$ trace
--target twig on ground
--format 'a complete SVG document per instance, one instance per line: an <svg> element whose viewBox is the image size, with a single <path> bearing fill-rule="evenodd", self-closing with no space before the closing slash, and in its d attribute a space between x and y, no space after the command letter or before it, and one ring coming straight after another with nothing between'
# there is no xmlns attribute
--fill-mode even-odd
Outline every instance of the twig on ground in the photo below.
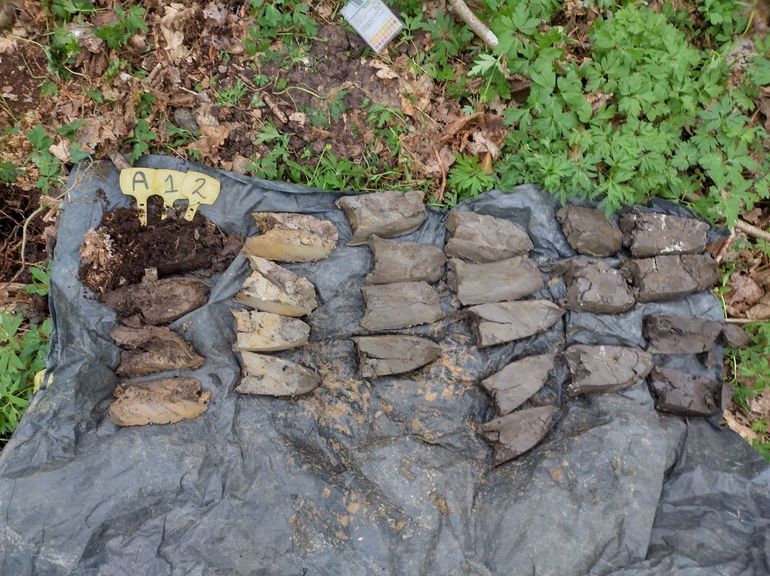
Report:
<svg viewBox="0 0 770 576"><path fill-rule="evenodd" d="M436 200L439 202L443 202L444 193L446 185L446 169L438 151L434 144L432 147L438 163L438 166L441 172L441 183L436 195Z"/></svg>
<svg viewBox="0 0 770 576"><path fill-rule="evenodd" d="M495 48L499 42L496 36L470 9L463 0L448 0L453 9L460 19L464 21L473 32L486 43L489 48Z"/></svg>
<svg viewBox="0 0 770 576"><path fill-rule="evenodd" d="M759 238L764 240L770 242L770 233L743 220L738 219L736 223L735 227L741 230L747 234L756 238Z"/></svg>
<svg viewBox="0 0 770 576"><path fill-rule="evenodd" d="M763 321L760 319L730 318L726 318L725 321L727 323L742 324L746 324L755 322L759 322Z"/></svg>

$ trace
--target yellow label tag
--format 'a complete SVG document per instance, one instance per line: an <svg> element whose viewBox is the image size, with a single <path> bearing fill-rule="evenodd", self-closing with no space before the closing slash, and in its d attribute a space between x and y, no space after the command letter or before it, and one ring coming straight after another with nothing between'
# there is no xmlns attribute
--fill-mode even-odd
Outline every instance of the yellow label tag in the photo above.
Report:
<svg viewBox="0 0 770 576"><path fill-rule="evenodd" d="M188 204L184 219L192 221L200 204L210 205L214 203L220 194L221 183L216 179L199 172L191 171L186 173L174 170L162 169L134 168L122 169L119 178L121 191L126 195L134 197L139 211L141 224L147 226L147 202L149 197L153 195L161 196L164 203L164 210L161 216L163 220L166 216L166 209L173 206L178 200L186 200Z"/></svg>
<svg viewBox="0 0 770 576"><path fill-rule="evenodd" d="M216 179L199 172L191 171L187 172L182 183L182 187L189 202L187 211L184 217L187 221L192 221L200 204L211 205L215 202L219 195L221 187L221 183Z"/></svg>
<svg viewBox="0 0 770 576"><path fill-rule="evenodd" d="M185 177L185 173L175 170L161 169L156 169L152 185L153 192L162 197L164 202L164 209L161 215L161 219L167 218L167 209L174 206L174 202L187 199L182 183Z"/></svg>
<svg viewBox="0 0 770 576"><path fill-rule="evenodd" d="M119 181L121 190L123 194L134 197L136 201L137 208L140 212L140 221L145 227L147 223L147 201L148 197L154 194L153 187L156 170L145 168L129 168L121 170Z"/></svg>

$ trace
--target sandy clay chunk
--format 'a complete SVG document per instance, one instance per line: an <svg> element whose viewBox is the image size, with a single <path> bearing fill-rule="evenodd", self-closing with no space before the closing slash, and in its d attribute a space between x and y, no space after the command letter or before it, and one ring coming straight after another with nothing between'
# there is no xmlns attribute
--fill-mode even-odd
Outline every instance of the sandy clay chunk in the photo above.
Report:
<svg viewBox="0 0 770 576"><path fill-rule="evenodd" d="M706 235L709 228L708 224L692 218L686 218L656 213L633 210L632 212L622 215L620 219L620 227L624 234L624 243L629 249L633 256L639 258L655 256L661 254L676 254L699 253L705 250L707 240Z"/></svg>
<svg viewBox="0 0 770 576"><path fill-rule="evenodd" d="M573 395L612 392L626 388L647 376L653 366L651 354L635 348L628 347L600 345L596 346L580 345L572 345L564 353L572 378L567 390Z"/></svg>
<svg viewBox="0 0 770 576"><path fill-rule="evenodd" d="M243 366L243 378L235 389L238 393L277 396L297 396L310 392L320 384L320 378L318 374L298 364L272 356L248 352L242 352Z"/></svg>
<svg viewBox="0 0 770 576"><path fill-rule="evenodd" d="M611 314L625 312L634 306L635 300L632 293L620 271L610 267L602 260L585 261L574 259L569 263L564 275L567 291L564 303L564 307L572 311L602 314Z"/></svg>
<svg viewBox="0 0 770 576"><path fill-rule="evenodd" d="M359 358L359 370L362 377L368 378L409 372L421 367L435 360L440 356L441 350L439 346L429 339L420 337L403 335L388 335L386 336L370 336L353 338L358 350Z"/></svg>
<svg viewBox="0 0 770 576"><path fill-rule="evenodd" d="M246 239L244 250L247 254L271 260L290 263L315 261L327 258L336 247L338 236L337 228L330 221L303 214L272 212L258 212L251 214L262 234Z"/></svg>
<svg viewBox="0 0 770 576"><path fill-rule="evenodd" d="M558 410L555 406L543 406L518 411L493 420L482 425L480 429L481 435L494 446L493 465L497 466L527 452L541 442L553 426L557 418Z"/></svg>
<svg viewBox="0 0 770 576"><path fill-rule="evenodd" d="M121 384L113 391L116 398L109 410L109 414L114 423L120 426L133 426L151 424L169 424L198 417L207 410L210 395L209 391L200 392L200 381L186 377L156 379L148 382Z"/></svg>
<svg viewBox="0 0 770 576"><path fill-rule="evenodd" d="M648 343L647 351L654 353L671 354L680 354L701 353L709 351L713 348L725 324L718 322L688 317L660 315L662 316L645 316L644 321L644 336Z"/></svg>
<svg viewBox="0 0 770 576"><path fill-rule="evenodd" d="M554 366L553 356L549 354L528 357L512 362L496 373L481 381L481 385L494 399L498 415L503 416L512 412L542 388Z"/></svg>
<svg viewBox="0 0 770 576"><path fill-rule="evenodd" d="M422 194L418 191L403 193L391 191L345 196L336 201L336 205L344 211L354 232L348 244L352 246L366 243L371 235L376 235L382 238L391 238L409 233L419 228L426 218L426 213Z"/></svg>
<svg viewBox="0 0 770 576"><path fill-rule="evenodd" d="M314 286L309 280L294 273L265 259L253 256L249 257L253 273L245 280L241 289L235 296L235 301L259 310L292 317L297 317L309 314L318 306Z"/></svg>
<svg viewBox="0 0 770 576"><path fill-rule="evenodd" d="M542 275L535 263L529 257L524 256L486 263L468 263L456 258L450 259L448 278L448 282L462 304L468 305L519 299L529 295L544 287Z"/></svg>
<svg viewBox="0 0 770 576"><path fill-rule="evenodd" d="M311 328L304 322L298 319L268 312L237 310L230 310L236 321L237 334L234 349L240 351L271 352L287 350L307 344Z"/></svg>
<svg viewBox="0 0 770 576"><path fill-rule="evenodd" d="M509 342L528 337L543 331L554 325L563 316L564 311L555 304L547 300L532 300L528 301L483 304L471 307L468 310L474 321L473 327L477 336L477 347L481 348Z"/></svg>
<svg viewBox="0 0 770 576"><path fill-rule="evenodd" d="M442 250L435 246L406 241L383 239L373 235L368 242L374 254L375 262L374 269L366 278L368 284L382 284L398 282L412 282L417 281L436 282L443 276L446 259Z"/></svg>
<svg viewBox="0 0 770 576"><path fill-rule="evenodd" d="M649 375L649 387L656 400L656 407L659 411L686 416L709 416L717 413L720 408L721 384L717 381L677 370L656 367Z"/></svg>
<svg viewBox="0 0 770 576"><path fill-rule="evenodd" d="M132 377L145 375L156 372L172 370L194 369L203 365L204 359L196 353L192 345L179 335L167 327L151 326L143 326L139 328L124 326L118 326L111 331L111 336L119 346L123 348L116 374L122 377Z"/></svg>
<svg viewBox="0 0 770 576"><path fill-rule="evenodd" d="M405 328L422 324L434 322L442 318L442 314L439 295L435 288L425 282L404 282L384 285L367 286L361 289L366 302L366 311L359 324L364 328L371 331Z"/></svg>
<svg viewBox="0 0 770 576"><path fill-rule="evenodd" d="M694 292L710 289L718 278L718 268L715 260L708 254L697 255L691 254L682 255L665 255L642 259L634 259L625 263L622 268L625 275L630 279L637 301L642 302L650 302L680 298Z"/></svg>
<svg viewBox="0 0 770 576"><path fill-rule="evenodd" d="M453 210L447 219L446 227L451 236L447 241L445 248L446 256L463 258L476 262L490 262L527 254L533 248L533 244L526 231L519 225L504 219L478 214L465 210Z"/></svg>
<svg viewBox="0 0 770 576"><path fill-rule="evenodd" d="M569 243L576 252L586 255L600 257L609 256L619 251L622 246L622 234L620 228L611 220L607 219L603 211L589 208L570 205L566 205L557 211L556 216Z"/></svg>
<svg viewBox="0 0 770 576"><path fill-rule="evenodd" d="M154 325L168 324L208 302L209 286L204 282L196 278L188 277L175 277L158 280L157 274L147 273L141 284L127 285L106 293L104 297L105 303L116 311L120 317L139 315L144 323Z"/></svg>

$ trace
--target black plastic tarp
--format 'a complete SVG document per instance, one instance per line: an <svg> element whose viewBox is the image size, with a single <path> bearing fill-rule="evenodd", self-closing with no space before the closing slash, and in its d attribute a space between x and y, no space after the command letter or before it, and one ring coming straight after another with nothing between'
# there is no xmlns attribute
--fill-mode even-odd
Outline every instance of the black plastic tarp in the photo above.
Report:
<svg viewBox="0 0 770 576"><path fill-rule="evenodd" d="M357 376L352 334L358 333L363 304L360 289L373 261L368 247L345 247L351 226L334 204L336 194L254 179L162 157L147 157L142 166L206 172L222 181L220 200L199 210L229 233L255 234L251 211L308 212L333 221L340 233L339 247L326 261L288 266L315 283L321 305L309 318L312 342L303 349L281 354L317 370L324 380L313 393L296 399L244 396L233 391L241 373L234 343L233 298L249 269L242 255L224 272L208 279L213 286L208 304L175 322L207 362L191 372L213 396L204 416L172 425L117 428L106 415L115 385L119 351L108 335L117 318L77 281L79 248L86 230L97 226L104 211L132 203L118 191L118 173L109 162L83 166L71 176L52 269L51 304L54 326L49 364L53 383L38 393L0 459L0 572L3 576L94 575L505 575L770 575L770 468L735 434L705 419L686 419L657 413L644 381L620 393L570 399L561 391L568 374L561 362L531 404L557 403L562 417L540 447L513 461L493 469L490 449L474 430L495 414L478 381L517 357L561 349L572 342L643 345L642 316L660 312L721 320L720 303L707 291L674 302L642 305L616 317L569 313L545 334L478 352L464 316L451 310L448 287L441 283L446 319L414 331L434 338L442 347L442 359L411 375L366 381ZM553 216L557 201L530 185L505 193L494 191L462 204L462 208L507 218L526 226L535 244L533 256L547 276L556 261L574 256ZM443 246L445 212L430 208L427 223L405 238ZM695 356L666 358L664 362L720 376L721 360L707 369ZM537 296L559 298L564 287L557 279ZM675 210L661 203L653 209Z"/></svg>

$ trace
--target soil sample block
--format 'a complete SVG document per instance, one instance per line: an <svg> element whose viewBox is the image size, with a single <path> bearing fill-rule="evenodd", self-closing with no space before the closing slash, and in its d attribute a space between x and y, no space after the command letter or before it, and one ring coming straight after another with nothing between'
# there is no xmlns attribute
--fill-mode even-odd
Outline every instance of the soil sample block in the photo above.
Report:
<svg viewBox="0 0 770 576"><path fill-rule="evenodd" d="M398 282L413 282L417 281L436 282L443 277L446 259L442 250L436 246L404 241L382 239L372 235L369 244L374 254L375 262L374 269L366 278L368 284L384 284Z"/></svg>
<svg viewBox="0 0 770 576"><path fill-rule="evenodd" d="M619 251L622 246L622 234L620 228L611 220L606 217L603 211L589 208L570 205L566 205L556 212L556 216L569 243L576 252L589 256L604 257L612 255Z"/></svg>
<svg viewBox="0 0 770 576"><path fill-rule="evenodd" d="M123 377L132 377L145 375L157 372L171 370L194 369L203 365L204 359L196 353L193 347L183 338L169 328L156 326L143 326L139 328L124 326L118 326L111 331L110 335L121 348L120 362L116 370L117 375Z"/></svg>
<svg viewBox="0 0 770 576"><path fill-rule="evenodd" d="M648 343L646 350L653 353L670 354L678 354L701 353L712 350L722 330L724 325L720 322L677 316L645 316L644 321L644 336Z"/></svg>
<svg viewBox="0 0 770 576"><path fill-rule="evenodd" d="M462 304L469 305L520 299L541 289L544 285L541 272L533 261L525 256L521 256L488 263L468 263L456 258L451 259L449 265L448 282Z"/></svg>
<svg viewBox="0 0 770 576"><path fill-rule="evenodd" d="M553 356L549 354L531 356L512 362L496 373L481 381L481 385L494 399L498 415L503 416L512 412L543 387L550 372L554 368Z"/></svg>
<svg viewBox="0 0 770 576"><path fill-rule="evenodd" d="M439 346L429 339L420 337L403 335L390 335L386 336L369 336L353 338L358 350L360 376L367 378L410 372L435 360L440 356L441 350Z"/></svg>
<svg viewBox="0 0 770 576"><path fill-rule="evenodd" d="M304 214L269 212L258 212L251 214L262 234L247 239L243 248L247 254L271 260L290 263L315 261L327 258L336 247L339 233L332 222Z"/></svg>
<svg viewBox="0 0 770 576"><path fill-rule="evenodd" d="M474 320L474 327L477 337L477 347L481 348L509 342L528 337L552 327L565 313L559 306L547 300L532 300L530 301L493 303L474 306L468 309Z"/></svg>
<svg viewBox="0 0 770 576"><path fill-rule="evenodd" d="M556 422L558 410L555 406L542 406L515 412L480 425L480 434L493 445L494 452L493 459L493 465L497 466L527 452L541 442Z"/></svg>
<svg viewBox="0 0 770 576"><path fill-rule="evenodd" d="M383 285L368 286L362 289L366 304L365 314L361 320L360 325L367 330L374 331L405 328L422 324L434 322L442 318L439 293L433 287L425 282L405 282Z"/></svg>
<svg viewBox="0 0 770 576"><path fill-rule="evenodd" d="M309 314L317 307L317 300L314 286L310 281L268 260L259 257L249 256L253 272L244 282L243 286L233 300L259 310L292 317L297 317Z"/></svg>
<svg viewBox="0 0 770 576"><path fill-rule="evenodd" d="M665 254L674 255L679 254L700 253L705 250L707 240L706 235L709 229L708 224L694 219L635 210L627 214L622 215L620 219L620 227L624 235L624 243L634 257L641 258Z"/></svg>
<svg viewBox="0 0 770 576"><path fill-rule="evenodd" d="M336 201L336 205L345 212L353 230L353 234L348 244L352 246L366 243L371 235L376 235L382 238L391 238L409 233L420 227L426 218L426 213L422 193L415 191L404 193L393 191L388 191L368 194L345 196Z"/></svg>
<svg viewBox="0 0 770 576"><path fill-rule="evenodd" d="M635 300L630 288L619 270L610 267L602 260L587 261L571 260L564 274L567 290L564 307L577 312L587 312L601 314L613 314L627 311L634 306Z"/></svg>
<svg viewBox="0 0 770 576"><path fill-rule="evenodd" d="M130 383L119 385L114 392L116 398L109 410L109 416L117 426L134 426L150 424L171 424L183 420L196 418L207 410L210 397L210 391L200 392L200 382L194 378L182 377L166 378L140 383Z"/></svg>
<svg viewBox="0 0 770 576"><path fill-rule="evenodd" d="M320 384L320 376L313 371L298 364L272 356L248 352L242 352L243 366L243 378L235 389L238 393L247 394L278 396L297 396L310 392Z"/></svg>
<svg viewBox="0 0 770 576"><path fill-rule="evenodd" d="M751 339L744 329L734 324L725 324L723 327L722 335L725 345L730 347L739 348L747 346L751 341Z"/></svg>
<svg viewBox="0 0 770 576"><path fill-rule="evenodd" d="M156 274L147 273L141 284L126 285L106 293L104 297L104 302L115 310L120 317L128 317L138 315L144 323L154 325L168 324L208 302L209 286L204 282L196 278L188 277L175 277L158 280Z"/></svg>
<svg viewBox="0 0 770 576"><path fill-rule="evenodd" d="M463 258L476 262L490 262L527 254L533 248L533 244L525 229L510 221L486 215L477 214L466 210L455 210L450 213L446 223L446 227L451 236L447 241L445 248L446 256Z"/></svg>
<svg viewBox="0 0 770 576"><path fill-rule="evenodd" d="M651 354L634 348L628 347L597 345L599 346L573 345L567 349L564 353L572 378L568 388L569 393L574 395L611 392L623 389L646 377L653 366Z"/></svg>
<svg viewBox="0 0 770 576"><path fill-rule="evenodd" d="M720 398L722 386L719 382L677 370L656 367L649 376L649 385L652 393L656 400L656 407L659 411L686 416L709 416L715 414L720 410L721 402Z"/></svg>
<svg viewBox="0 0 770 576"><path fill-rule="evenodd" d="M718 278L718 267L714 259L708 254L698 255L686 254L684 255L666 255L643 259L634 259L627 262L622 269L627 278L631 281L637 301L642 302L650 302L675 299L694 292L710 289Z"/></svg>
<svg viewBox="0 0 770 576"><path fill-rule="evenodd" d="M234 349L239 351L272 352L286 350L307 344L311 328L304 322L298 319L268 312L236 310L230 310L236 321L237 338Z"/></svg>

